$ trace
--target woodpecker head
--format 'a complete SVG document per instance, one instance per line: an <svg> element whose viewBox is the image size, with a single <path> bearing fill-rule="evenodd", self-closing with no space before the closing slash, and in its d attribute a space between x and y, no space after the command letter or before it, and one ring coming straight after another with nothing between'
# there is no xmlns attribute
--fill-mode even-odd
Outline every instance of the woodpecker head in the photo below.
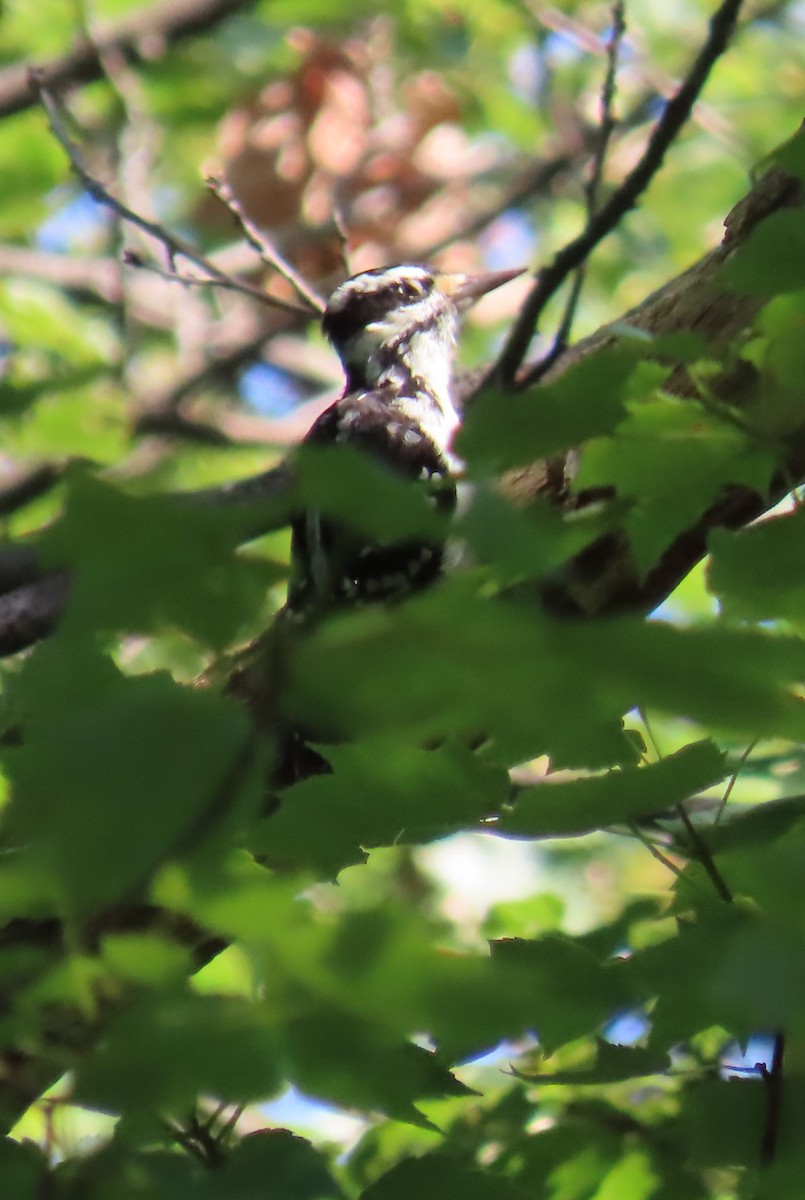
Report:
<svg viewBox="0 0 805 1200"><path fill-rule="evenodd" d="M354 391L388 385L396 388L423 391L447 403L450 375L460 315L479 297L521 274L520 270L494 272L476 276L455 273L440 274L420 265L402 265L361 272L342 283L331 296L322 321L323 330L341 358L347 375L347 390Z"/></svg>

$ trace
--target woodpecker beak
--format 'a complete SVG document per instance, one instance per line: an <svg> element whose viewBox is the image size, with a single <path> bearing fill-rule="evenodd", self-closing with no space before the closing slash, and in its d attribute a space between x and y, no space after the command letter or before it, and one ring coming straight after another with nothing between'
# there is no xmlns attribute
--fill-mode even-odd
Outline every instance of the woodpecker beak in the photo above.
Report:
<svg viewBox="0 0 805 1200"><path fill-rule="evenodd" d="M461 273L447 273L435 276L438 289L449 297L460 310L476 302L480 297L523 274L527 268L492 272L476 275L468 275Z"/></svg>

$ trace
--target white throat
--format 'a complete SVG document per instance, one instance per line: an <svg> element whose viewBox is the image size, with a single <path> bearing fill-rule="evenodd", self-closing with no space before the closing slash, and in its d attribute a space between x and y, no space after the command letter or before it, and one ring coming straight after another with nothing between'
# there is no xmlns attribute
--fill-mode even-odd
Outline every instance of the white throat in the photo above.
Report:
<svg viewBox="0 0 805 1200"><path fill-rule="evenodd" d="M453 469L459 465L450 450L453 437L461 421L451 398L452 373L455 348L454 330L445 322L413 332L393 361L384 366L382 352L370 365L379 367L374 386L390 385L401 394L397 403L405 413L420 424L428 436L444 453Z"/></svg>

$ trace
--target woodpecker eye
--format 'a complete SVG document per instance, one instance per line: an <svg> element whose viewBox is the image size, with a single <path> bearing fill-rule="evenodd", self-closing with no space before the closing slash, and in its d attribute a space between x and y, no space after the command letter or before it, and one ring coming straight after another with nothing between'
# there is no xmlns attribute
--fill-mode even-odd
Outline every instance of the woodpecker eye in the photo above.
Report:
<svg viewBox="0 0 805 1200"><path fill-rule="evenodd" d="M422 298L424 294L423 290L420 285L409 281L405 281L397 284L395 288L395 293L405 300L413 300Z"/></svg>

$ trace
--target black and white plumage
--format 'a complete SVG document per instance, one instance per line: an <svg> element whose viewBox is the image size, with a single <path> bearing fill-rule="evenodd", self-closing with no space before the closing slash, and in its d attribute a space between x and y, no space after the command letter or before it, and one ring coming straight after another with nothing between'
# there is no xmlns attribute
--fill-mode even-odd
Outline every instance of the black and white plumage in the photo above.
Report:
<svg viewBox="0 0 805 1200"><path fill-rule="evenodd" d="M496 272L479 276L437 274L422 266L406 265L364 272L347 280L332 294L321 325L342 361L346 375L346 392L315 422L304 442L311 446L348 446L361 450L405 478L421 480L438 507L448 510L455 504L455 486L451 474L457 465L450 446L460 420L451 398L451 375L461 313L482 295L515 277L520 271ZM353 602L397 599L437 578L442 568L443 546L432 543L369 544L357 533L309 510L294 521L292 535L292 576L287 607L294 613L308 615Z"/></svg>

